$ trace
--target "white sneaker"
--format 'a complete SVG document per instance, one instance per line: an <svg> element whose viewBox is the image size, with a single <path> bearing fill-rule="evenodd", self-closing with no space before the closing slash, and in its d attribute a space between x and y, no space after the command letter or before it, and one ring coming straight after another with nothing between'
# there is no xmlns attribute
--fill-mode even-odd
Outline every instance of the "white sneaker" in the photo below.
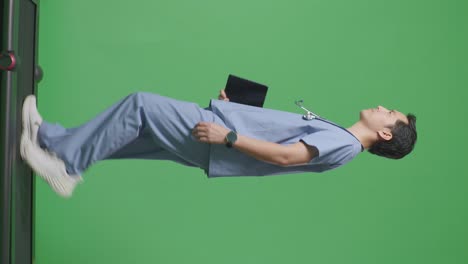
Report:
<svg viewBox="0 0 468 264"><path fill-rule="evenodd" d="M21 138L20 149L21 156L37 174L47 182L58 195L67 198L72 196L73 191L77 184L83 182L81 175L69 175L66 170L65 163L54 153L41 148L37 143L33 143L31 139L31 135L37 135L37 130L42 120L39 115L35 113L35 97L28 96L25 101L23 107L23 130ZM32 105L34 108L31 110Z"/></svg>
<svg viewBox="0 0 468 264"><path fill-rule="evenodd" d="M25 136L30 139L33 144L39 145L37 138L38 131L43 119L42 118L37 110L36 99L35 95L28 95L23 103L22 115L23 119L23 135L25 132Z"/></svg>
<svg viewBox="0 0 468 264"><path fill-rule="evenodd" d="M55 153L49 152L32 143L28 138L23 135L21 139L20 151L22 157L36 173L48 183L56 193L63 197L67 198L72 196L73 191L77 184L83 182L81 175L69 175L66 171L64 161L57 157Z"/></svg>

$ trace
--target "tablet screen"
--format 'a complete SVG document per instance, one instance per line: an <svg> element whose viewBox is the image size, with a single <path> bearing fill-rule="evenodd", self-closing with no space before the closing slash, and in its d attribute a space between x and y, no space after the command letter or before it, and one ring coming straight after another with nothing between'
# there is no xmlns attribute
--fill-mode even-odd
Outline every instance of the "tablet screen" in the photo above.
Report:
<svg viewBox="0 0 468 264"><path fill-rule="evenodd" d="M228 78L225 90L227 96L231 102L239 103L249 105L260 107L263 107L267 92L268 88L266 85L261 84L230 74Z"/></svg>

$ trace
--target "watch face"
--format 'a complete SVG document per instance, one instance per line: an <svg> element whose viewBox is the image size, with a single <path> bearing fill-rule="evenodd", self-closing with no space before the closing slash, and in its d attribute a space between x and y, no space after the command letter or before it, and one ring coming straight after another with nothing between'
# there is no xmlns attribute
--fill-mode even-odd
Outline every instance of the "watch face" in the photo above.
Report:
<svg viewBox="0 0 468 264"><path fill-rule="evenodd" d="M237 134L235 132L231 131L232 132L229 132L227 136L229 141L232 143L236 141L237 139Z"/></svg>

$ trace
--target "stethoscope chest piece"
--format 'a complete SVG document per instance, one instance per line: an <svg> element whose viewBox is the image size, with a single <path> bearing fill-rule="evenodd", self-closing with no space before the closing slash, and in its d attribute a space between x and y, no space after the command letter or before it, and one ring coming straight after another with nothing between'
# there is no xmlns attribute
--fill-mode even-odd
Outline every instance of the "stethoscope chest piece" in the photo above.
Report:
<svg viewBox="0 0 468 264"><path fill-rule="evenodd" d="M307 114L303 115L303 119L306 120L312 120L318 117L319 117L319 116L308 110L302 106L303 100L296 100L295 103L297 105L301 108L307 112L305 113Z"/></svg>
<svg viewBox="0 0 468 264"><path fill-rule="evenodd" d="M317 118L310 112L306 113L304 116L303 114L303 119L306 120L311 120L315 118Z"/></svg>

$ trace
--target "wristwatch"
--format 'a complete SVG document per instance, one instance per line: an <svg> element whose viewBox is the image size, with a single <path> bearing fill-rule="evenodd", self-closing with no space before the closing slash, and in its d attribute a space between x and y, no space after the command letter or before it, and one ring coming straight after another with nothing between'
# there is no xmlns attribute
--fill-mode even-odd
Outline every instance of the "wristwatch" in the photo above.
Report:
<svg viewBox="0 0 468 264"><path fill-rule="evenodd" d="M226 139L225 137L227 144L226 142L226 147L231 148L232 148L233 145L237 139L237 133L235 131L231 131L226 135Z"/></svg>

